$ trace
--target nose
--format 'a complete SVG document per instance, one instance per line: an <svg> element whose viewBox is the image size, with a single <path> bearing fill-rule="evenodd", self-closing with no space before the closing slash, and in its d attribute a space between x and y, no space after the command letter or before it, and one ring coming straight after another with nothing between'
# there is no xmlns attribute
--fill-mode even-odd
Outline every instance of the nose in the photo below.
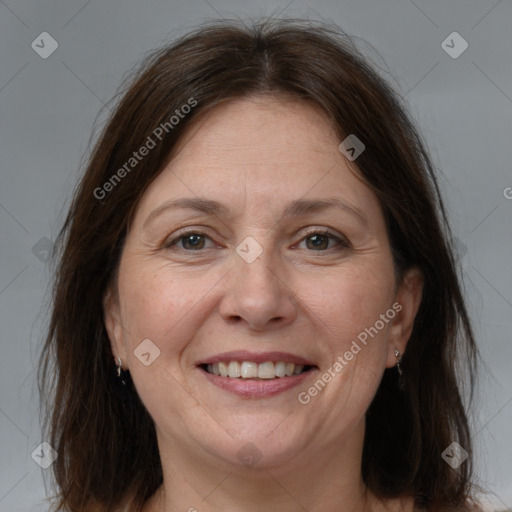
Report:
<svg viewBox="0 0 512 512"><path fill-rule="evenodd" d="M230 324L245 323L247 328L254 331L265 331L281 328L293 322L297 313L297 301L285 274L282 270L282 266L278 266L273 260L272 256L264 252L255 260L249 264L235 253L235 267L228 275L225 285L225 291L220 306L220 314Z"/></svg>

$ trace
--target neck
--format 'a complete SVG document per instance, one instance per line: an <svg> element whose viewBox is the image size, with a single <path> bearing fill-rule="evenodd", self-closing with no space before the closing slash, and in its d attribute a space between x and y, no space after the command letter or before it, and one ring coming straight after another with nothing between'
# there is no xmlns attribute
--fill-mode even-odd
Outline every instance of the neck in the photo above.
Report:
<svg viewBox="0 0 512 512"><path fill-rule="evenodd" d="M377 500L367 490L361 478L361 459L364 436L364 422L350 437L336 444L337 449L330 445L309 449L283 464L269 467L255 465L251 468L227 463L204 453L199 454L165 443L159 436L159 442L164 478L163 484L145 508L145 512L169 512L175 510L194 512L213 512L221 510L225 512L255 512L263 510L270 512L280 512L284 510L291 512L320 512L359 512L381 510Z"/></svg>

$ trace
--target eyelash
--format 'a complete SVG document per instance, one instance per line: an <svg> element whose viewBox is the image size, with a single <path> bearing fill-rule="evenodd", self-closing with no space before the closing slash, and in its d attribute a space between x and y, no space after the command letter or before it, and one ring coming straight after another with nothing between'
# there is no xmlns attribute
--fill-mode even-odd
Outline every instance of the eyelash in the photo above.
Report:
<svg viewBox="0 0 512 512"><path fill-rule="evenodd" d="M301 242L316 235L325 236L336 242L339 247L332 247L328 249L316 251L312 250L309 252L329 252L333 250L337 251L350 248L351 246L347 240L334 234L327 230L321 230L318 229L307 232L305 235L300 241ZM164 249L173 250L180 250L188 253L201 252L206 249L192 250L181 248L176 249L175 246L182 240L192 235L196 235L212 239L207 235L199 231L191 229L180 233L171 239L168 239L164 244Z"/></svg>

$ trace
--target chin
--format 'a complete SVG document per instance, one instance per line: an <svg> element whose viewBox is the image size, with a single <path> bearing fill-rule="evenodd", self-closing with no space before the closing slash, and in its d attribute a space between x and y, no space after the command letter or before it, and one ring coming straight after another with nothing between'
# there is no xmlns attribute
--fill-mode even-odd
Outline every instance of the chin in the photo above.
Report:
<svg viewBox="0 0 512 512"><path fill-rule="evenodd" d="M259 421L241 422L236 429L228 430L230 437L223 436L218 439L212 438L206 439L202 438L202 445L209 454L232 466L257 470L266 470L283 466L299 456L307 449L307 440L303 429L298 429L297 424L291 431L289 420L281 418L281 426L276 422L274 417L270 423L267 415Z"/></svg>

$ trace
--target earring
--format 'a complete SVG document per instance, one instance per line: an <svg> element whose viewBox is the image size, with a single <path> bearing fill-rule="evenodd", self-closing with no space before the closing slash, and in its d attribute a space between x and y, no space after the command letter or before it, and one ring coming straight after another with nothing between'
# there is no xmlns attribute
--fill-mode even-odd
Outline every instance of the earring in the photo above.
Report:
<svg viewBox="0 0 512 512"><path fill-rule="evenodd" d="M400 350L395 349L394 354L395 352L395 356L397 359L397 369L400 376L403 374L403 371L400 366L401 359L401 355L399 351Z"/></svg>
<svg viewBox="0 0 512 512"><path fill-rule="evenodd" d="M399 387L402 392L404 389L404 380L403 376L404 372L402 367L401 366L402 356L399 350L395 349L394 352L395 356L397 359L397 365L396 363L398 373Z"/></svg>
<svg viewBox="0 0 512 512"><path fill-rule="evenodd" d="M122 362L119 356L117 356L117 361L116 366L117 364L117 371L116 369L117 377L121 380L121 384L126 385L127 382L128 372L122 368Z"/></svg>

